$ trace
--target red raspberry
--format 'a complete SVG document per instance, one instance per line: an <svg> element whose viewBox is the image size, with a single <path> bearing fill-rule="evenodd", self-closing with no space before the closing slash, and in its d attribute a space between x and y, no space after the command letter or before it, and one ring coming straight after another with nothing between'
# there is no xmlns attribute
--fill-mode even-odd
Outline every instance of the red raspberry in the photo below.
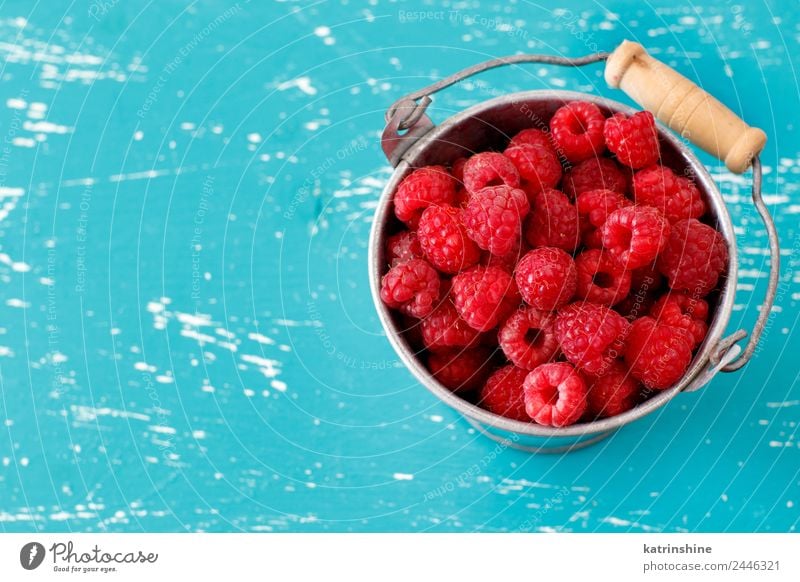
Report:
<svg viewBox="0 0 800 582"><path fill-rule="evenodd" d="M486 187L504 185L513 188L518 188L520 184L519 174L513 163L502 154L494 152L483 152L471 156L467 161L463 169L463 181L466 189L471 195Z"/></svg>
<svg viewBox="0 0 800 582"><path fill-rule="evenodd" d="M572 253L579 243L580 239L578 214L575 206L571 204L567 196L558 190L549 189L540 193L535 197L529 217L525 225L525 234L527 242L533 247L546 246L556 247Z"/></svg>
<svg viewBox="0 0 800 582"><path fill-rule="evenodd" d="M666 219L657 209L647 206L629 206L617 210L609 215L602 229L602 241L604 246L615 260L627 270L631 270L651 263L666 245L670 232L670 225Z"/></svg>
<svg viewBox="0 0 800 582"><path fill-rule="evenodd" d="M425 317L432 312L439 298L440 292L440 282L439 275L431 265L422 259L413 259L407 262L392 267L382 279L380 294L383 301L390 307L417 318Z"/></svg>
<svg viewBox="0 0 800 582"><path fill-rule="evenodd" d="M621 354L624 347L624 340L630 325L624 317L604 306L596 304L576 302L561 309L556 320L555 329L562 351L569 361L586 372L598 375L603 374L617 356Z"/></svg>
<svg viewBox="0 0 800 582"><path fill-rule="evenodd" d="M561 178L562 167L555 153L549 148L524 143L507 148L503 154L514 164L523 182L525 191L530 196L545 189L556 187Z"/></svg>
<svg viewBox="0 0 800 582"><path fill-rule="evenodd" d="M466 392L481 387L491 371L491 353L485 347L475 349L452 349L435 352L431 352L428 357L428 368L435 378L443 385L454 392Z"/></svg>
<svg viewBox="0 0 800 582"><path fill-rule="evenodd" d="M618 113L605 120L604 135L608 149L615 154L620 162L632 168L637 169L654 164L658 161L660 153L658 135L653 115L648 111L640 111L629 117L622 113Z"/></svg>
<svg viewBox="0 0 800 582"><path fill-rule="evenodd" d="M516 285L511 275L496 267L486 267L476 266L455 276L452 281L452 293L456 310L464 321L473 328L483 332L492 329L518 307L520 303L520 296Z"/></svg>
<svg viewBox="0 0 800 582"><path fill-rule="evenodd" d="M666 325L659 325L653 317L645 316L634 321L628 334L625 352L625 360L633 376L650 388L660 390L669 388L680 380L691 362L693 339L690 333L683 329Z"/></svg>
<svg viewBox="0 0 800 582"><path fill-rule="evenodd" d="M650 314L658 323L684 329L692 335L694 348L700 345L705 338L708 328L707 322L709 311L708 303L702 299L693 297L683 292L673 292L664 295L651 307Z"/></svg>
<svg viewBox="0 0 800 582"><path fill-rule="evenodd" d="M481 262L483 266L494 266L502 269L511 274L513 273L517 264L521 258L529 249L528 245L521 239L514 245L511 251L503 255L496 255L486 252L484 252Z"/></svg>
<svg viewBox="0 0 800 582"><path fill-rule="evenodd" d="M601 189L609 190L624 194L627 189L628 182L625 175L613 160L606 158L591 158L578 164L571 170L565 174L562 184L562 189L570 198L574 199L580 194L587 191Z"/></svg>
<svg viewBox="0 0 800 582"><path fill-rule="evenodd" d="M510 141L508 145L509 148L525 144L527 144L548 149L554 154L556 154L556 148L550 133L536 128L530 128L521 131L514 136Z"/></svg>
<svg viewBox="0 0 800 582"><path fill-rule="evenodd" d="M550 123L551 132L555 142L569 161L575 163L593 157L601 155L605 149L603 130L605 119L601 111L594 103L575 101L566 104L557 110L553 116Z"/></svg>
<svg viewBox="0 0 800 582"><path fill-rule="evenodd" d="M690 291L693 296L703 297L716 287L719 278L726 270L728 259L728 251L722 235L710 226L701 223L695 219L680 220L674 224L667 244L660 256L657 265L660 272L666 276L672 289Z"/></svg>
<svg viewBox="0 0 800 582"><path fill-rule="evenodd" d="M600 248L602 244L601 228L605 222L609 214L620 208L630 206L632 202L617 192L610 190L599 189L586 191L577 196L576 205L579 216L583 243L590 248Z"/></svg>
<svg viewBox="0 0 800 582"><path fill-rule="evenodd" d="M429 262L439 271L450 274L454 274L478 262L481 256L480 249L468 236L462 221L462 215L461 210L451 206L432 205L425 209L420 219L417 234L422 251Z"/></svg>
<svg viewBox="0 0 800 582"><path fill-rule="evenodd" d="M392 267L412 259L422 257L422 250L416 232L404 230L395 234L388 238L386 245L386 259L390 266Z"/></svg>
<svg viewBox="0 0 800 582"><path fill-rule="evenodd" d="M667 218L671 223L690 218L699 218L706 212L706 205L697 187L694 182L685 177L675 175L672 170L663 166L653 165L637 172L633 177L632 186L632 192L637 203L658 208Z"/></svg>
<svg viewBox="0 0 800 582"><path fill-rule="evenodd" d="M552 314L532 308L519 310L509 317L500 329L498 336L500 346L508 359L518 367L530 370L553 359L560 348L553 329L555 318Z"/></svg>
<svg viewBox="0 0 800 582"><path fill-rule="evenodd" d="M526 414L523 387L523 383L529 371L511 365L501 368L491 375L480 392L479 404L484 408L495 414L515 420L530 422L530 417Z"/></svg>
<svg viewBox="0 0 800 582"><path fill-rule="evenodd" d="M485 188L472 194L464 212L464 222L467 234L476 242L479 247L494 254L502 256L512 251L521 239L522 222L530 209L526 195L522 190L503 186L496 186Z"/></svg>
<svg viewBox="0 0 800 582"><path fill-rule="evenodd" d="M396 217L414 229L424 209L432 204L450 204L454 202L456 186L455 181L443 166L428 166L415 170L400 183L394 196L394 206Z"/></svg>
<svg viewBox="0 0 800 582"><path fill-rule="evenodd" d="M660 289L663 282L663 278L659 272L654 269L654 265L651 264L644 267L631 271L631 289L628 296L619 303L615 305L615 309L630 321L632 321L648 313L650 309L655 301L657 291Z"/></svg>
<svg viewBox="0 0 800 582"><path fill-rule="evenodd" d="M467 158L462 157L457 159L452 163L450 172L456 181L458 186L463 186L464 170L467 160Z"/></svg>
<svg viewBox="0 0 800 582"><path fill-rule="evenodd" d="M468 325L458 314L451 300L448 299L440 303L430 315L421 320L420 327L422 342L427 349L434 350L452 347L463 347L475 345L479 342L481 333Z"/></svg>
<svg viewBox="0 0 800 582"><path fill-rule="evenodd" d="M597 249L588 249L575 258L575 266L577 274L577 280L576 297L592 302L611 306L622 300L629 294L631 282L631 272L622 269L610 256L608 252Z"/></svg>
<svg viewBox="0 0 800 582"><path fill-rule="evenodd" d="M541 365L528 374L523 385L526 410L529 416L536 422L543 425L561 427L573 424L579 420L586 410L587 406L587 388L585 380L570 364L562 362Z"/></svg>
<svg viewBox="0 0 800 582"><path fill-rule="evenodd" d="M518 263L515 273L515 279L521 295L525 302L538 309L550 311L568 303L572 298L576 289L576 269L572 257L563 250L551 247L541 247L528 252Z"/></svg>
<svg viewBox="0 0 800 582"><path fill-rule="evenodd" d="M637 403L640 390L640 384L623 365L614 361L604 375L597 377L593 376L589 378L589 387L587 399L589 413L594 417L612 417L627 411L635 407Z"/></svg>

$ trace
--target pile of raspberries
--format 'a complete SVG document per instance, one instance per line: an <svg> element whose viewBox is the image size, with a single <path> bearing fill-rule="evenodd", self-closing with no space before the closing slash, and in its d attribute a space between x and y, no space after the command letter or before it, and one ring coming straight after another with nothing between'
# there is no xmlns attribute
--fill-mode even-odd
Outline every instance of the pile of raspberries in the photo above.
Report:
<svg viewBox="0 0 800 582"><path fill-rule="evenodd" d="M435 378L444 386L493 413L517 420L559 427L621 414L656 392L671 387L683 377L707 331L709 304L704 298L715 290L728 264L727 246L721 234L705 222L707 204L692 179L661 164L657 128L650 112L607 117L594 103L575 101L558 108L547 127L525 129L513 137L502 152L487 151L454 161L450 167L429 166L416 169L398 185L393 199L395 215L406 226L384 242L388 272L382 277L380 295L387 306L402 313L406 336Z"/></svg>

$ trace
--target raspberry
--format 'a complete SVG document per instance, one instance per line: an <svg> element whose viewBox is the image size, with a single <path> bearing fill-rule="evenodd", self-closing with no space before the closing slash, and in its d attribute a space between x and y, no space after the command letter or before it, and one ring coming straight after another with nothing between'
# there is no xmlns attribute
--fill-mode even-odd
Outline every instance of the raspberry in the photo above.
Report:
<svg viewBox="0 0 800 582"><path fill-rule="evenodd" d="M422 257L422 250L419 241L415 232L405 230L395 234L388 238L386 245L386 258L391 268L392 267L412 259Z"/></svg>
<svg viewBox="0 0 800 582"><path fill-rule="evenodd" d="M580 194L587 191L601 189L610 190L623 194L627 191L628 182L625 175L613 160L606 158L591 158L578 164L571 170L565 174L562 184L562 189L570 198L574 199Z"/></svg>
<svg viewBox="0 0 800 582"><path fill-rule="evenodd" d="M500 329L498 336L500 346L508 359L518 367L530 370L541 364L549 362L555 356L560 348L553 329L555 318L552 314L532 308L519 310L509 317Z"/></svg>
<svg viewBox="0 0 800 582"><path fill-rule="evenodd" d="M673 171L663 166L655 165L641 170L634 175L632 183L632 192L637 203L655 207L663 213L671 223L690 218L699 218L706 212L706 205L697 187L694 182L685 177L675 175Z"/></svg>
<svg viewBox="0 0 800 582"><path fill-rule="evenodd" d="M560 362L541 365L528 374L523 385L526 412L536 422L543 425L561 427L573 424L579 420L586 410L587 406L587 387L585 381L572 365L564 362Z"/></svg>
<svg viewBox="0 0 800 582"><path fill-rule="evenodd" d="M558 190L548 189L536 195L532 207L531 212L525 225L525 236L527 241L532 247L547 246L556 247L572 253L579 243L579 223L577 209L570 202L566 195Z"/></svg>
<svg viewBox="0 0 800 582"><path fill-rule="evenodd" d="M562 167L555 153L549 148L524 143L510 147L503 153L516 167L523 182L525 191L530 196L545 189L555 187L561 179Z"/></svg>
<svg viewBox="0 0 800 582"><path fill-rule="evenodd" d="M486 382L480 393L479 405L495 414L515 420L530 422L530 417L526 414L523 387L523 383L529 371L510 365L508 365L494 372Z"/></svg>
<svg viewBox="0 0 800 582"><path fill-rule="evenodd" d="M590 248L600 248L602 244L601 228L605 222L609 214L620 208L630 206L632 202L617 192L610 190L598 189L600 190L590 190L583 192L577 196L576 205L578 211L583 243Z"/></svg>
<svg viewBox="0 0 800 582"><path fill-rule="evenodd" d="M483 152L471 156L467 161L463 169L463 179L466 190L472 194L486 187L504 185L513 188L518 188L520 184L519 174L513 163L502 154L494 152Z"/></svg>
<svg viewBox="0 0 800 582"><path fill-rule="evenodd" d="M576 289L576 269L572 257L563 250L551 247L541 247L528 252L518 263L515 273L515 279L521 295L525 302L538 309L550 311L568 303L572 298Z"/></svg>
<svg viewBox="0 0 800 582"><path fill-rule="evenodd" d="M457 159L452 163L450 172L456 181L457 185L463 186L464 168L467 162L467 158L462 157Z"/></svg>
<svg viewBox="0 0 800 582"><path fill-rule="evenodd" d="M592 302L611 306L623 300L630 292L631 272L621 269L608 253L598 249L588 249L575 258L575 265L577 277L576 297Z"/></svg>
<svg viewBox="0 0 800 582"><path fill-rule="evenodd" d="M454 392L466 392L482 386L491 369L491 353L484 348L476 349L453 349L430 353L428 359L428 368L435 378L443 385Z"/></svg>
<svg viewBox="0 0 800 582"><path fill-rule="evenodd" d="M427 349L434 350L452 347L463 347L475 345L479 342L481 334L466 323L458 314L451 300L441 302L431 314L420 321L420 327L422 342Z"/></svg>
<svg viewBox="0 0 800 582"><path fill-rule="evenodd" d="M604 136L608 149L613 152L621 163L632 168L637 169L654 164L658 161L660 153L658 135L653 115L648 111L640 111L629 117L622 113L618 113L607 119L604 125Z"/></svg>
<svg viewBox="0 0 800 582"><path fill-rule="evenodd" d="M501 256L511 252L521 239L522 221L529 211L530 207L525 193L520 189L503 186L494 186L485 188L473 194L464 210L464 222L467 234L476 242L479 247L492 253Z"/></svg>
<svg viewBox="0 0 800 582"><path fill-rule="evenodd" d="M452 281L452 293L456 310L464 321L473 328L483 332L493 328L519 306L520 302L519 292L512 276L497 267L486 267L476 266L455 276Z"/></svg>
<svg viewBox="0 0 800 582"><path fill-rule="evenodd" d="M555 142L569 161L575 163L593 157L601 155L605 149L603 130L605 119L599 108L594 103L574 101L566 104L557 110L550 121L551 132Z"/></svg>
<svg viewBox="0 0 800 582"><path fill-rule="evenodd" d="M625 351L625 360L629 367L632 375L649 388L661 390L671 387L680 380L691 362L693 339L690 333L681 328L658 324L652 317L646 316L634 321L629 331Z"/></svg>
<svg viewBox="0 0 800 582"><path fill-rule="evenodd" d="M485 252L480 263L485 266L494 266L502 269L511 274L513 274L515 267L521 258L529 250L528 246L521 238L509 252L503 255L497 255Z"/></svg>
<svg viewBox="0 0 800 582"><path fill-rule="evenodd" d="M450 274L454 274L478 262L481 256L479 247L468 237L462 221L461 210L451 206L432 205L425 209L420 219L417 234L422 251L429 262L439 271Z"/></svg>
<svg viewBox="0 0 800 582"><path fill-rule="evenodd" d="M380 295L382 300L390 307L417 318L425 317L432 312L439 298L440 290L440 280L438 274L430 264L421 259L413 259L393 267L382 277Z"/></svg>
<svg viewBox="0 0 800 582"><path fill-rule="evenodd" d="M659 272L651 264L644 267L630 271L631 275L631 288L628 296L615 306L616 311L623 315L630 321L632 321L643 315L647 314L655 301L656 293L660 288L663 282L663 278Z"/></svg>
<svg viewBox="0 0 800 582"><path fill-rule="evenodd" d="M728 251L722 235L711 227L701 223L694 218L675 222L666 246L660 256L657 265L660 272L666 276L672 289L690 291L693 296L702 297L714 289L720 276L726 270L728 259Z"/></svg>
<svg viewBox="0 0 800 582"><path fill-rule="evenodd" d="M602 242L613 258L627 270L638 268L652 262L666 245L669 237L670 227L669 223L666 219L657 209L647 206L630 206L616 210L609 215L602 229Z"/></svg>
<svg viewBox="0 0 800 582"><path fill-rule="evenodd" d="M624 347L624 339L631 324L619 314L602 305L576 302L561 309L556 320L555 329L562 351L569 361L586 372L597 375L604 373L616 357L621 354Z"/></svg>
<svg viewBox="0 0 800 582"><path fill-rule="evenodd" d="M708 328L707 321L709 310L707 302L699 298L694 298L683 292L674 292L664 295L650 308L650 314L659 324L663 324L684 329L692 335L694 348L700 345L705 338Z"/></svg>
<svg viewBox="0 0 800 582"><path fill-rule="evenodd" d="M556 149L550 133L534 128L530 128L521 131L514 136L510 141L508 145L509 148L525 144L527 144L547 149L556 155Z"/></svg>
<svg viewBox="0 0 800 582"><path fill-rule="evenodd" d="M414 229L424 209L432 204L450 204L454 203L456 185L455 181L443 166L427 166L414 171L401 182L394 196L394 206L396 217Z"/></svg>
<svg viewBox="0 0 800 582"><path fill-rule="evenodd" d="M637 403L640 390L640 385L625 367L617 362L613 362L604 375L597 377L589 377L589 387L587 399L589 413L594 417L612 417L627 411L635 407Z"/></svg>

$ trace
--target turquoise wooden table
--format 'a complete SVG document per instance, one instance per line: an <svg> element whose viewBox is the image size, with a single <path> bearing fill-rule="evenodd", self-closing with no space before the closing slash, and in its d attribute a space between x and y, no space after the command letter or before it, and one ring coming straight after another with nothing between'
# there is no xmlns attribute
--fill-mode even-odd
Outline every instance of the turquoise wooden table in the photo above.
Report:
<svg viewBox="0 0 800 582"><path fill-rule="evenodd" d="M563 1L557 11L528 1L434 3L366 2L64 2L11 0L0 6L2 72L0 184L0 525L3 531L793 531L800 517L800 392L797 382L800 221L797 56L800 52L800 10L791 2ZM707 389L685 396L593 448L561 456L533 456L496 447L423 389L396 360L372 308L366 271L366 247L372 212L390 170L378 146L384 111L396 98L450 72L494 56L526 52L581 54L614 48L624 37L640 41L655 55L696 81L770 136L764 156L765 192L782 237L784 266L776 306L756 358L740 373L718 377ZM731 329L752 326L767 283L766 237L749 199L749 178L730 175L717 162L703 155L731 208L741 250L741 275ZM596 93L624 101L624 95L605 88L599 65L579 70L524 66L486 74L438 95L430 113L437 120L494 95L519 90L556 88Z"/></svg>

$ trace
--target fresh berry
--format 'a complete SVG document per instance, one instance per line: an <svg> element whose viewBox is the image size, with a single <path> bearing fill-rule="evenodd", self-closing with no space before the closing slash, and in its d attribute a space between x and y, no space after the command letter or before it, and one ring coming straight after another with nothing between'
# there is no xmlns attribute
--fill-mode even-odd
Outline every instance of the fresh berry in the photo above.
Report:
<svg viewBox="0 0 800 582"><path fill-rule="evenodd" d="M549 148L524 143L506 149L504 154L516 167L523 182L525 191L529 196L545 189L555 187L561 179L562 173L562 167L555 153Z"/></svg>
<svg viewBox="0 0 800 582"><path fill-rule="evenodd" d="M562 186L563 191L573 200L583 192L600 189L609 190L623 194L627 191L628 183L626 176L613 160L606 158L591 158L578 164L564 175Z"/></svg>
<svg viewBox="0 0 800 582"><path fill-rule="evenodd" d="M612 361L622 354L624 340L630 326L625 318L605 306L589 303L575 302L561 309L556 320L555 329L562 351L569 361L586 372L599 375L606 371Z"/></svg>
<svg viewBox="0 0 800 582"><path fill-rule="evenodd" d="M416 232L403 230L388 238L386 245L386 258L391 268L392 267L415 258L420 258L423 256L421 247Z"/></svg>
<svg viewBox="0 0 800 582"><path fill-rule="evenodd" d="M701 297L707 294L716 287L719 278L726 270L728 259L728 253L725 241L719 232L695 219L687 219L675 223L666 246L660 256L657 264L660 272L666 276L672 289L689 291L693 296Z"/></svg>
<svg viewBox="0 0 800 582"><path fill-rule="evenodd" d="M449 299L441 302L431 314L420 321L420 328L422 341L425 347L431 350L436 350L447 348L473 346L480 341L481 333L468 325L458 314L452 302Z"/></svg>
<svg viewBox="0 0 800 582"><path fill-rule="evenodd" d="M495 186L485 188L473 193L464 211L464 222L467 234L476 242L479 247L492 253L501 256L510 252L518 245L521 238L523 220L530 210L526 194L521 189L502 186Z"/></svg>
<svg viewBox="0 0 800 582"><path fill-rule="evenodd" d="M603 376L589 376L589 387L587 399L589 413L594 417L612 417L627 411L635 407L637 403L640 390L640 384L623 365L614 361Z"/></svg>
<svg viewBox="0 0 800 582"><path fill-rule="evenodd" d="M632 202L617 192L610 190L601 189L597 190L589 190L577 195L576 206L578 212L583 243L590 248L600 248L602 244L602 234L601 229L609 214L620 208L630 206Z"/></svg>
<svg viewBox="0 0 800 582"><path fill-rule="evenodd" d="M609 215L602 229L602 239L603 245L615 260L627 270L636 269L654 261L666 244L670 233L670 226L668 221L657 209L647 206L630 206L616 210Z"/></svg>
<svg viewBox="0 0 800 582"><path fill-rule="evenodd" d="M705 338L708 328L707 322L709 311L708 303L700 298L695 298L683 292L674 292L664 295L651 307L650 314L658 323L685 329L692 335L694 348L700 345Z"/></svg>
<svg viewBox="0 0 800 582"><path fill-rule="evenodd" d="M452 204L455 198L456 182L443 166L427 166L414 171L401 182L394 196L394 207L397 218L415 229L421 215L425 208L432 204Z"/></svg>
<svg viewBox="0 0 800 582"><path fill-rule="evenodd" d="M515 279L521 295L525 302L538 309L551 311L571 301L576 289L576 271L574 262L571 256L561 249L550 247L541 247L530 251L519 261L515 273Z"/></svg>
<svg viewBox="0 0 800 582"><path fill-rule="evenodd" d="M576 297L595 303L612 306L624 299L630 291L631 279L630 272L620 268L619 264L611 258L608 252L598 249L588 249L575 258L575 265L577 277Z"/></svg>
<svg viewBox="0 0 800 582"><path fill-rule="evenodd" d="M648 313L655 301L656 296L663 283L663 276L655 269L653 263L631 271L631 288L628 296L615 306L615 310L625 316L630 322Z"/></svg>
<svg viewBox="0 0 800 582"><path fill-rule="evenodd" d="M439 298L440 292L440 281L438 273L430 264L421 259L413 259L407 262L392 267L382 279L380 294L383 301L390 307L417 318L425 317L433 311Z"/></svg>
<svg viewBox="0 0 800 582"><path fill-rule="evenodd" d="M509 365L498 370L489 377L481 391L479 403L482 407L495 414L515 420L529 422L530 418L526 412L523 386L523 382L530 371Z"/></svg>
<svg viewBox="0 0 800 582"><path fill-rule="evenodd" d="M530 370L544 363L551 361L559 350L559 345L553 329L555 318L552 314L532 308L520 309L509 317L500 329L498 336L501 349L509 360L518 367Z"/></svg>
<svg viewBox="0 0 800 582"><path fill-rule="evenodd" d="M463 186L464 168L467 162L467 158L462 157L457 159L452 163L451 170L451 174L456 181L458 186Z"/></svg>
<svg viewBox="0 0 800 582"><path fill-rule="evenodd" d="M540 365L527 375L523 384L526 412L537 423L548 426L561 427L573 424L579 420L586 410L587 406L587 386L585 380L572 365L564 362L559 362Z"/></svg>
<svg viewBox="0 0 800 582"><path fill-rule="evenodd" d="M432 374L442 385L455 392L466 392L481 387L491 371L491 353L485 348L478 348L474 349L452 349L429 353L428 367Z"/></svg>
<svg viewBox="0 0 800 582"><path fill-rule="evenodd" d="M452 206L434 205L426 208L420 219L417 237L425 257L435 268L444 273L454 274L477 263L481 256L480 250L473 240L469 238L462 222L462 211Z"/></svg>
<svg viewBox="0 0 800 582"><path fill-rule="evenodd" d="M484 251L480 264L487 266L494 266L502 269L509 273L513 274L517 264L530 248L525 241L521 238L509 252L503 255L496 255Z"/></svg>
<svg viewBox="0 0 800 582"><path fill-rule="evenodd" d="M452 281L452 294L457 312L466 323L478 331L486 331L492 329L501 321L507 318L520 304L520 297L516 284L510 274L496 267L486 267L476 266L455 276Z"/></svg>
<svg viewBox="0 0 800 582"><path fill-rule="evenodd" d="M555 142L570 162L575 163L593 157L600 156L605 149L603 130L605 118L600 110L594 103L575 101L566 104L557 110L550 121L551 132Z"/></svg>
<svg viewBox="0 0 800 582"><path fill-rule="evenodd" d="M513 188L518 188L520 184L519 174L513 163L502 154L494 152L483 152L471 156L467 161L463 169L463 180L466 189L471 195L486 187L503 185Z"/></svg>
<svg viewBox="0 0 800 582"><path fill-rule="evenodd" d="M640 111L629 117L622 113L618 113L605 120L604 133L606 145L622 164L637 169L656 163L660 157L658 135L653 115L648 111Z"/></svg>
<svg viewBox="0 0 800 582"><path fill-rule="evenodd" d="M648 388L662 390L671 387L681 379L692 360L693 339L690 333L684 329L667 325L660 325L653 317L646 316L635 320L631 326L627 339L625 351L625 361L634 377L638 379Z"/></svg>
<svg viewBox="0 0 800 582"><path fill-rule="evenodd" d="M556 155L556 148L550 133L536 128L530 128L521 131L514 136L510 141L508 146L509 148L525 144L531 145L548 149Z"/></svg>
<svg viewBox="0 0 800 582"><path fill-rule="evenodd" d="M685 177L676 175L671 169L663 166L653 165L639 171L634 175L632 182L632 192L637 203L658 208L667 218L671 223L690 218L699 218L706 212L706 205L697 187L693 181Z"/></svg>
<svg viewBox="0 0 800 582"><path fill-rule="evenodd" d="M526 240L532 247L547 246L556 247L572 253L580 242L580 232L578 215L576 207L572 205L566 195L558 190L548 189L536 195L527 221L524 227Z"/></svg>

